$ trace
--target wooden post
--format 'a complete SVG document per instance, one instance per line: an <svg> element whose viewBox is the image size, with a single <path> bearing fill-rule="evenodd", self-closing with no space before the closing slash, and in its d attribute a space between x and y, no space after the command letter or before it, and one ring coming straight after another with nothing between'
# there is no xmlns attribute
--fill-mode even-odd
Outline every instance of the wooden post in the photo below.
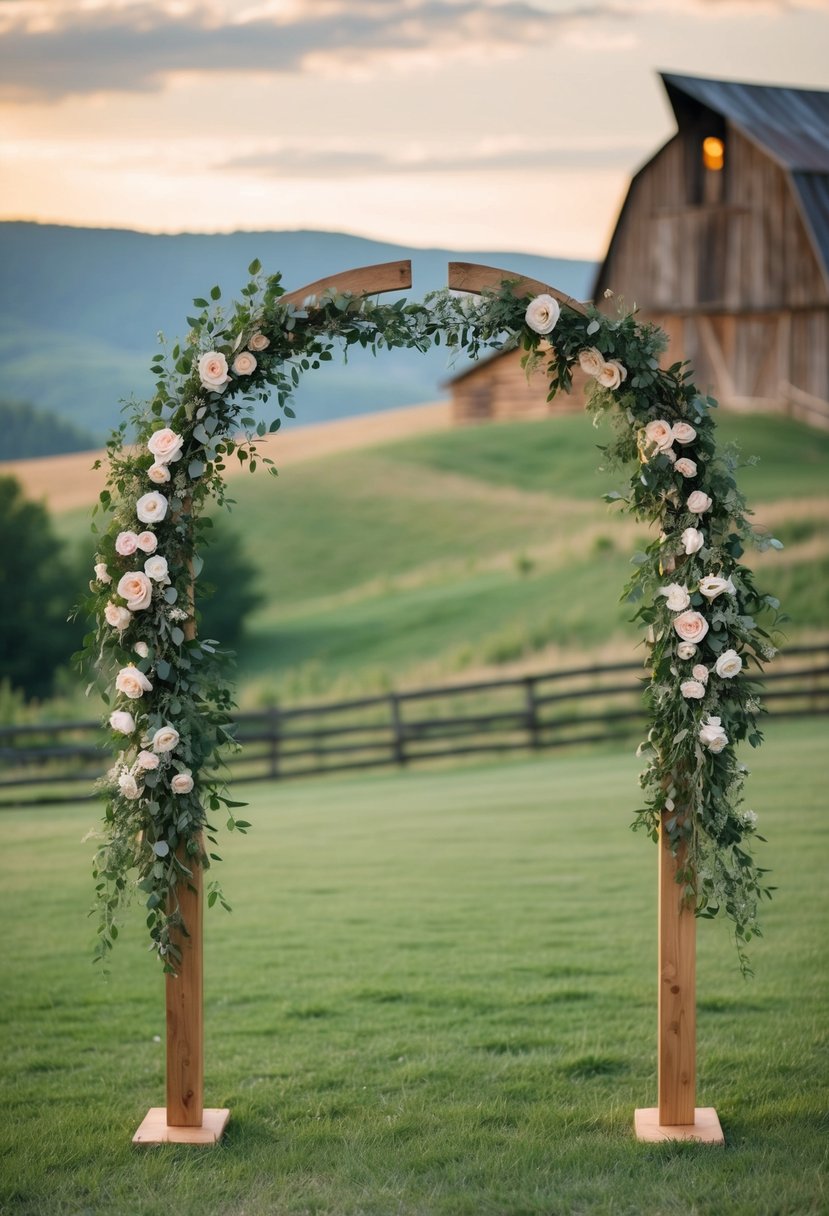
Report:
<svg viewBox="0 0 829 1216"><path fill-rule="evenodd" d="M675 857L671 851L669 836L662 826L660 831L659 854L658 909L658 1107L635 1110L635 1127L637 1138L646 1141L689 1139L724 1145L724 1138L715 1108L695 1107L696 1067L696 921L694 910L682 898L682 886L676 882L677 873L683 866L683 849Z"/></svg>

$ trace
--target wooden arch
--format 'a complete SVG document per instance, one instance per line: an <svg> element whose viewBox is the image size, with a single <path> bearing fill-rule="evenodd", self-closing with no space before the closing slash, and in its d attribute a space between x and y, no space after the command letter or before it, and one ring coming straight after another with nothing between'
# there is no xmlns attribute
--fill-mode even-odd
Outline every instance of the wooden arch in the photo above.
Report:
<svg viewBox="0 0 829 1216"><path fill-rule="evenodd" d="M636 1112L637 1133L641 1139L694 1138L724 1143L714 1108L695 1110L695 916L677 897L676 875L679 859L672 857L664 839L660 846L659 884L659 1010L658 1015L659 1107ZM214 1144L221 1138L230 1115L228 1109L204 1108L203 939L203 870L195 865L191 881L179 889L179 902L189 933L175 940L182 954L178 974L166 976L166 1107L151 1109L132 1139L137 1144L177 1143ZM280 297L281 303L298 307L328 291L362 297L407 289L413 284L410 259L356 268L322 278ZM516 297L547 294L580 315L588 314L587 306L544 282L494 267L464 262L448 263L448 288L475 294L498 290L507 281ZM195 637L195 623L187 622Z"/></svg>

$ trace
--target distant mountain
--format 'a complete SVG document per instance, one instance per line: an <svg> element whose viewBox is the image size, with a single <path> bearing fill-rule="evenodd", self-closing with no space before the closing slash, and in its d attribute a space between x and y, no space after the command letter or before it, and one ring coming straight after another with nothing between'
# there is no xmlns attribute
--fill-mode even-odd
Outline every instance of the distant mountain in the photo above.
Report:
<svg viewBox="0 0 829 1216"><path fill-rule="evenodd" d="M68 421L48 411L38 410L26 403L13 402L0 399L0 460L28 459L43 456L88 451L95 446L95 438Z"/></svg>
<svg viewBox="0 0 829 1216"><path fill-rule="evenodd" d="M102 440L118 419L121 399L146 396L152 387L148 367L160 330L170 337L183 335L193 296L203 295L217 282L227 298L234 298L246 279L246 266L257 256L267 272L281 271L288 290L350 267L411 257L414 285L408 295L416 299L445 284L447 260L463 260L499 266L549 282L577 298L586 298L594 269L594 263L496 251L415 250L345 234L312 231L240 233L225 235L153 235L124 230L86 229L18 222L0 223L0 350L5 394L35 402ZM347 368L336 360L310 377L297 394L298 420L312 422L439 398L448 374L445 352L440 347L425 355L402 350L375 360L361 351L350 355ZM0 432L0 460L5 455Z"/></svg>

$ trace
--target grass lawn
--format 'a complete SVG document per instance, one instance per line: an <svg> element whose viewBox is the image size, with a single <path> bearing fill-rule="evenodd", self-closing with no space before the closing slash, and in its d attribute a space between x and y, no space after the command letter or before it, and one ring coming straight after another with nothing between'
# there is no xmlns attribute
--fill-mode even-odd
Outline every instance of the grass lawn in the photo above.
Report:
<svg viewBox="0 0 829 1216"><path fill-rule="evenodd" d="M800 1216L829 1210L826 1175L829 1081L825 779L826 723L772 724L765 749L751 756L753 805L771 842L762 848L780 891L765 913L766 936L752 950L758 978L743 982L724 925L699 926L699 1104L718 1107L728 1146L639 1145L632 1136L633 1108L655 1103L655 850L626 827L636 800L637 761L627 752L603 750L470 767L251 788L252 835L226 842L222 879L236 911L208 914L206 967L207 1103L233 1109L227 1137L219 1147L134 1149L130 1138L148 1108L163 1099L163 988L155 963L142 949L140 914L129 917L108 984L91 968L87 831L97 814L90 806L2 814L0 902L4 928L1 1211L26 1216L287 1216L318 1212L334 1216L563 1216L576 1213Z"/></svg>

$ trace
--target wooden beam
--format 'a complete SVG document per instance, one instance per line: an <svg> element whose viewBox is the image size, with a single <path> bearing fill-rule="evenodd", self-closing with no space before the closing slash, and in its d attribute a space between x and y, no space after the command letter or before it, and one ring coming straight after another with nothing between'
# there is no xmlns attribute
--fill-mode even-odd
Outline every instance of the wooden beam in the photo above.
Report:
<svg viewBox="0 0 829 1216"><path fill-rule="evenodd" d="M280 303L301 307L309 296L319 297L324 291L357 296L365 296L411 288L412 283L411 260L401 260L357 268L319 279L301 288L290 292L280 298Z"/></svg>
<svg viewBox="0 0 829 1216"><path fill-rule="evenodd" d="M481 294L486 291L498 291L505 280L513 283L512 293L517 297L529 295L549 294L561 304L582 315L587 315L588 311L585 305L555 288L538 280L517 274L503 269L465 262L449 262L448 267L448 287L453 290L468 292L472 294Z"/></svg>

